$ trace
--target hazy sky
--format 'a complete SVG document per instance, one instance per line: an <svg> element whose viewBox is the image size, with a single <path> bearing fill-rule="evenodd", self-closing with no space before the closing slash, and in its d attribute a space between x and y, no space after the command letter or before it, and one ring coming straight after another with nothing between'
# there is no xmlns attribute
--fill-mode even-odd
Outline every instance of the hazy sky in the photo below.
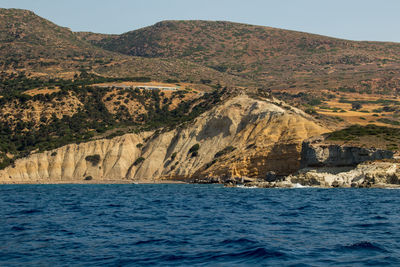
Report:
<svg viewBox="0 0 400 267"><path fill-rule="evenodd" d="M104 33L121 33L147 26L162 20L185 19L224 20L296 30L354 40L400 41L400 0L260 0L124 0L0 0L0 7L28 9L43 17L52 21L61 26L69 27L74 31L90 31Z"/></svg>

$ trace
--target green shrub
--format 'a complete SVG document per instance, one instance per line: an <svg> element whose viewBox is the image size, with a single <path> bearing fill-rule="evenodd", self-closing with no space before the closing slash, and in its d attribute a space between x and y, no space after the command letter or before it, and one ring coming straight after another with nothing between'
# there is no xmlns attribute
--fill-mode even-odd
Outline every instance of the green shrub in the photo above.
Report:
<svg viewBox="0 0 400 267"><path fill-rule="evenodd" d="M176 157L177 156L177 152L174 152L171 156L171 161L173 161Z"/></svg>
<svg viewBox="0 0 400 267"><path fill-rule="evenodd" d="M314 98L315 99L312 99L307 103L312 106L317 106L323 103L322 102L320 99Z"/></svg>
<svg viewBox="0 0 400 267"><path fill-rule="evenodd" d="M362 104L359 102L353 102L352 105L352 110L358 110L362 108Z"/></svg>
<svg viewBox="0 0 400 267"><path fill-rule="evenodd" d="M236 148L232 146L229 146L220 151L215 154L214 158L217 158L229 153L235 150Z"/></svg>
<svg viewBox="0 0 400 267"><path fill-rule="evenodd" d="M351 126L342 130L332 132L328 135L327 140L353 140L359 137L368 136L396 136L394 137L400 136L400 129L374 125L375 124L369 124L365 126L355 125Z"/></svg>
<svg viewBox="0 0 400 267"><path fill-rule="evenodd" d="M210 162L206 164L204 168L207 169L211 167L211 166L217 162L217 160L215 159Z"/></svg>
<svg viewBox="0 0 400 267"><path fill-rule="evenodd" d="M396 125L400 125L400 122L398 121L392 120L385 118L381 118L377 120L377 121L387 124Z"/></svg>
<svg viewBox="0 0 400 267"><path fill-rule="evenodd" d="M194 152L198 152L198 151L200 147L200 145L198 144L193 145L191 148L190 148L188 152L189 154Z"/></svg>
<svg viewBox="0 0 400 267"><path fill-rule="evenodd" d="M314 108L307 108L305 111L307 114L314 115L318 114Z"/></svg>
<svg viewBox="0 0 400 267"><path fill-rule="evenodd" d="M146 158L140 157L136 159L134 163L134 166L136 166L143 162L145 159Z"/></svg>
<svg viewBox="0 0 400 267"><path fill-rule="evenodd" d="M85 158L85 160L89 162L94 166L98 165L98 164L100 161L100 155L96 154L94 155L90 155Z"/></svg>
<svg viewBox="0 0 400 267"><path fill-rule="evenodd" d="M15 160L13 159L8 158L6 155L0 155L0 170L1 170L11 165L13 165Z"/></svg>
<svg viewBox="0 0 400 267"><path fill-rule="evenodd" d="M94 178L91 176L87 176L87 178L86 176L84 180L88 180L86 181L91 180Z"/></svg>
<svg viewBox="0 0 400 267"><path fill-rule="evenodd" d="M125 133L123 131L119 130L117 131L113 133L112 133L105 138L107 139L111 139L115 137L124 135Z"/></svg>

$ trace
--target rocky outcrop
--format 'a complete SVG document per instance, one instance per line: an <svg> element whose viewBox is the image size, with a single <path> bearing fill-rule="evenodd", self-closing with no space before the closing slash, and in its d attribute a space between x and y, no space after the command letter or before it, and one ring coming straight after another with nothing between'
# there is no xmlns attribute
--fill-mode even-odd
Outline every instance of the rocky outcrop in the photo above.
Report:
<svg viewBox="0 0 400 267"><path fill-rule="evenodd" d="M393 152L379 149L358 147L332 144L326 143L322 135L303 142L301 154L301 164L302 168L296 174L292 174L285 176L273 175L270 173L263 179L258 179L246 182L235 180L228 181L227 185L231 186L239 184L243 184L246 186L252 186L268 188L275 187L301 187L305 186L330 188L331 187L396 187L400 186L400 174L399 163L393 159Z"/></svg>
<svg viewBox="0 0 400 267"><path fill-rule="evenodd" d="M85 143L68 145L55 150L42 153L33 154L26 158L16 160L15 165L0 171L0 183L42 183L65 182L121 180L143 182L151 182L166 179L176 179L191 181L204 179L218 181L238 177L263 178L271 171L279 175L287 175L299 169L301 142L305 139L328 131L306 114L279 101L254 99L245 95L239 95L203 114L190 123L173 130L153 133L129 134L111 139L98 140Z"/></svg>
<svg viewBox="0 0 400 267"><path fill-rule="evenodd" d="M327 188L344 187L371 188L400 188L400 172L399 163L391 162L366 162L360 164L354 168L344 167L307 168L301 170L295 175L291 175L270 181L259 179L251 181L247 181L231 180L226 183L227 186L233 186L242 185L248 187L273 188L277 187L282 188L316 187Z"/></svg>
<svg viewBox="0 0 400 267"><path fill-rule="evenodd" d="M301 156L301 166L303 167L344 166L355 166L360 163L367 161L370 161L393 158L393 151L381 150L373 148L368 148L348 146L332 144L327 144L318 138L317 140L303 142Z"/></svg>
<svg viewBox="0 0 400 267"><path fill-rule="evenodd" d="M400 185L400 169L398 163L388 162L368 162L360 164L354 168L337 168L337 167L313 169L303 169L296 175L290 175L285 179L293 184L299 184L305 186L332 187L395 187Z"/></svg>

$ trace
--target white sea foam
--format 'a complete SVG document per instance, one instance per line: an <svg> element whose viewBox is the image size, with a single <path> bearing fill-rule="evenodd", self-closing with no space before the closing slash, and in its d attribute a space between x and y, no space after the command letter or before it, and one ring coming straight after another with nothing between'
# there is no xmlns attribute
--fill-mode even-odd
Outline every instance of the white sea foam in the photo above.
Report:
<svg viewBox="0 0 400 267"><path fill-rule="evenodd" d="M248 186L242 185L238 185L235 187L242 188L251 189L255 188L259 188L260 187L254 186Z"/></svg>
<svg viewBox="0 0 400 267"><path fill-rule="evenodd" d="M311 186L304 186L298 183L294 183L296 184L293 184L293 188L308 188Z"/></svg>

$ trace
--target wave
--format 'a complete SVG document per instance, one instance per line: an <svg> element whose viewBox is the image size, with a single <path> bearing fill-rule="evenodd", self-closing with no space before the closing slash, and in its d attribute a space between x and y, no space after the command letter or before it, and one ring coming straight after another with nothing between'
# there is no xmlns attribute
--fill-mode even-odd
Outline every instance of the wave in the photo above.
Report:
<svg viewBox="0 0 400 267"><path fill-rule="evenodd" d="M362 223L354 224L353 227L369 228L372 227L383 227L392 226L392 224L387 222L379 222L375 223Z"/></svg>
<svg viewBox="0 0 400 267"><path fill-rule="evenodd" d="M341 246L340 247L341 250L352 250L350 251L357 250L364 250L373 251L386 252L386 249L383 248L376 244L371 243L367 241L361 241L363 242L358 242L353 244Z"/></svg>
<svg viewBox="0 0 400 267"><path fill-rule="evenodd" d="M14 226L10 229L13 231L22 231L26 230L26 228L18 226Z"/></svg>
<svg viewBox="0 0 400 267"><path fill-rule="evenodd" d="M235 186L238 188L242 188L249 189L259 188L260 187L254 186L250 186L240 185Z"/></svg>
<svg viewBox="0 0 400 267"><path fill-rule="evenodd" d="M28 210L23 210L18 212L18 214L29 214L38 213L42 212L42 210L36 209L30 209Z"/></svg>
<svg viewBox="0 0 400 267"><path fill-rule="evenodd" d="M241 244L239 245L246 244L253 244L258 242L256 241L255 241L248 239L244 238L240 238L238 239L227 239L221 242L221 244Z"/></svg>
<svg viewBox="0 0 400 267"><path fill-rule="evenodd" d="M216 261L220 260L224 260L224 262L228 261L237 261L249 263L254 261L255 262L262 260L274 258L286 258L286 254L277 250L271 249L273 250L267 250L266 248L262 247L258 247L249 249L246 250L241 252L235 253L229 253L217 255L212 256L209 260Z"/></svg>
<svg viewBox="0 0 400 267"><path fill-rule="evenodd" d="M164 241L164 239L151 239L149 240L142 240L138 241L135 243L133 244L136 245L142 245L147 244L160 243Z"/></svg>
<svg viewBox="0 0 400 267"><path fill-rule="evenodd" d="M307 186L299 184L300 183L296 183L292 185L294 186L291 188L309 188L312 186Z"/></svg>

